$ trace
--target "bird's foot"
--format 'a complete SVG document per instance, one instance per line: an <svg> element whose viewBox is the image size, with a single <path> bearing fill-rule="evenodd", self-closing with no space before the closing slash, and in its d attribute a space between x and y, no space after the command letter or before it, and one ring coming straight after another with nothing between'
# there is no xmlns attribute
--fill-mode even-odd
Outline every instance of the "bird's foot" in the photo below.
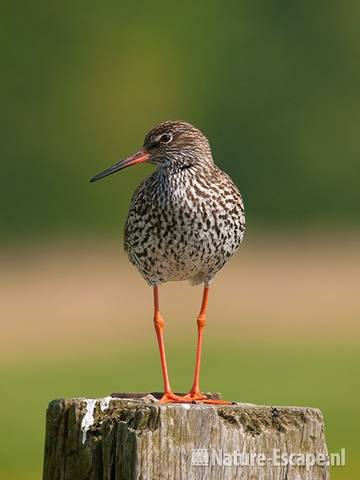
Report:
<svg viewBox="0 0 360 480"><path fill-rule="evenodd" d="M185 398L172 392L164 392L164 393L160 400L159 399L159 403L190 403L189 401L182 399Z"/></svg>
<svg viewBox="0 0 360 480"><path fill-rule="evenodd" d="M159 402L164 404L169 403L194 403L192 404L202 403L216 405L230 405L234 403L234 402L224 400L220 399L211 399L206 395L200 392L194 392L190 391L188 394L181 396L176 394L172 392L165 392L159 401Z"/></svg>
<svg viewBox="0 0 360 480"><path fill-rule="evenodd" d="M220 399L212 399L210 398L206 395L200 392L192 391L189 392L189 393L181 397L183 401L183 402L190 403L201 403L217 405L231 405L233 402Z"/></svg>

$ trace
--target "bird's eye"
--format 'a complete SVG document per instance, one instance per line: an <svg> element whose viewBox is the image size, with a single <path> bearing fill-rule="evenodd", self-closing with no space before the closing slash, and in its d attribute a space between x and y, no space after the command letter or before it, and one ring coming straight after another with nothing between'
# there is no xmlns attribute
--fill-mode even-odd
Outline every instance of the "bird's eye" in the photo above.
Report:
<svg viewBox="0 0 360 480"><path fill-rule="evenodd" d="M166 133L162 135L161 134L160 141L161 143L165 143L166 144L171 142L173 137L171 133Z"/></svg>

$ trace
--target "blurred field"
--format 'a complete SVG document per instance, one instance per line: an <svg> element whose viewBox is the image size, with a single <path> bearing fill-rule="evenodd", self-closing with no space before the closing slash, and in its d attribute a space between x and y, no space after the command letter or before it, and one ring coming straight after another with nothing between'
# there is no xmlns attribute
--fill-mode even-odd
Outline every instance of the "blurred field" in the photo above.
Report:
<svg viewBox="0 0 360 480"><path fill-rule="evenodd" d="M336 451L343 447L347 449L347 467L334 469L332 479L354 478L360 471L360 463L356 458L357 434L353 427L359 420L359 328L360 300L357 289L360 272L359 237L355 234L333 238L322 236L274 237L253 234L236 257L215 280L210 304L202 377L204 389L221 391L226 398L262 404L290 404L319 406L325 415L329 451ZM27 251L7 253L1 257L0 289L2 293L0 352L2 385L1 389L2 433L0 440L0 478L14 480L39 478L42 459L44 414L48 400L66 396L101 396L117 390L153 390L161 388L160 370L152 323L151 291L126 260L119 243L102 242L78 242L31 248ZM175 389L184 390L190 386L195 344L195 319L201 296L201 289L182 283L164 285L161 290L162 309L166 322L166 337L171 374Z"/></svg>
<svg viewBox="0 0 360 480"><path fill-rule="evenodd" d="M87 180L100 170L135 151L141 146L144 135L154 124L170 119L184 119L200 127L210 139L216 162L229 173L241 188L251 224L278 226L321 225L332 229L359 224L358 206L360 202L358 179L360 175L358 126L360 121L359 1L335 2L232 2L226 9L217 1L196 2L184 1L182 9L163 0L142 3L141 8L131 2L110 1L104 4L82 0L63 2L58 9L49 8L49 1L39 0L35 2L2 2L0 51L4 66L0 80L2 103L0 155L2 159L2 178L10 179L0 188L0 205L6 206L0 217L0 239L28 239L30 235L58 236L64 232L74 233L115 231L127 208L129 195L145 171L140 167L90 189Z"/></svg>
<svg viewBox="0 0 360 480"><path fill-rule="evenodd" d="M216 163L233 177L244 197L250 233L239 255L217 276L211 295L203 368L203 389L220 390L225 397L256 403L318 405L325 414L329 450L347 449L347 467L334 469L332 479L353 479L360 476L358 452L360 332L359 133L360 31L358 2L234 2L226 8L218 2L182 2L182 8L161 0L139 4L128 2L63 2L55 8L45 0L34 2L2 2L0 49L3 66L0 81L2 101L0 156L2 160L0 199L0 373L1 391L0 480L39 479L41 469L45 407L53 397L107 395L110 391L160 389L161 383L158 355L153 331L151 291L122 255L119 225L123 224L132 192L152 167L135 168L91 187L87 180L99 171L138 149L151 126L168 119L184 119L201 128L210 140ZM191 381L195 342L195 321L202 290L185 284L169 284L160 289L171 372L176 390L186 389ZM105 239L101 235L119 239L119 243ZM270 228L276 235L263 234Z"/></svg>

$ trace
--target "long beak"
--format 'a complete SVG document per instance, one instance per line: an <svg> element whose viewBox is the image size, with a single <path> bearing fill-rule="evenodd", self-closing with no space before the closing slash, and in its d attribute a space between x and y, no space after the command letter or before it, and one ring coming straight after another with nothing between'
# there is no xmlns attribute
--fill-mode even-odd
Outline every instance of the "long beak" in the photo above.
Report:
<svg viewBox="0 0 360 480"><path fill-rule="evenodd" d="M146 162L149 158L150 154L146 150L142 149L130 157L124 160L120 161L116 163L112 166L101 172L92 178L89 182L94 182L105 177L123 169L136 164Z"/></svg>

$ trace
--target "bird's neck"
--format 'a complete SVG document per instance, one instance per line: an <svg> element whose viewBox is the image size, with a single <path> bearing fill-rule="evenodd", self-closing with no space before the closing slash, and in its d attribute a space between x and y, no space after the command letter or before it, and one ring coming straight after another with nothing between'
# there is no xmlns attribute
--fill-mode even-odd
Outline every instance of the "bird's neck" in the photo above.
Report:
<svg viewBox="0 0 360 480"><path fill-rule="evenodd" d="M213 161L212 156L197 158L184 156L183 158L173 161L165 162L158 167L158 171L161 175L170 176L179 174L181 175L187 172L193 175L204 173L207 171L211 171L217 168Z"/></svg>
<svg viewBox="0 0 360 480"><path fill-rule="evenodd" d="M210 164L206 163L202 164L198 163L194 163L189 165L176 165L158 168L153 174L152 178L157 188L161 188L164 194L164 198L171 199L180 205L183 199L188 197L187 191L192 190L194 186L200 184L203 186L209 182L212 182L214 178L218 176L218 169L214 163Z"/></svg>

